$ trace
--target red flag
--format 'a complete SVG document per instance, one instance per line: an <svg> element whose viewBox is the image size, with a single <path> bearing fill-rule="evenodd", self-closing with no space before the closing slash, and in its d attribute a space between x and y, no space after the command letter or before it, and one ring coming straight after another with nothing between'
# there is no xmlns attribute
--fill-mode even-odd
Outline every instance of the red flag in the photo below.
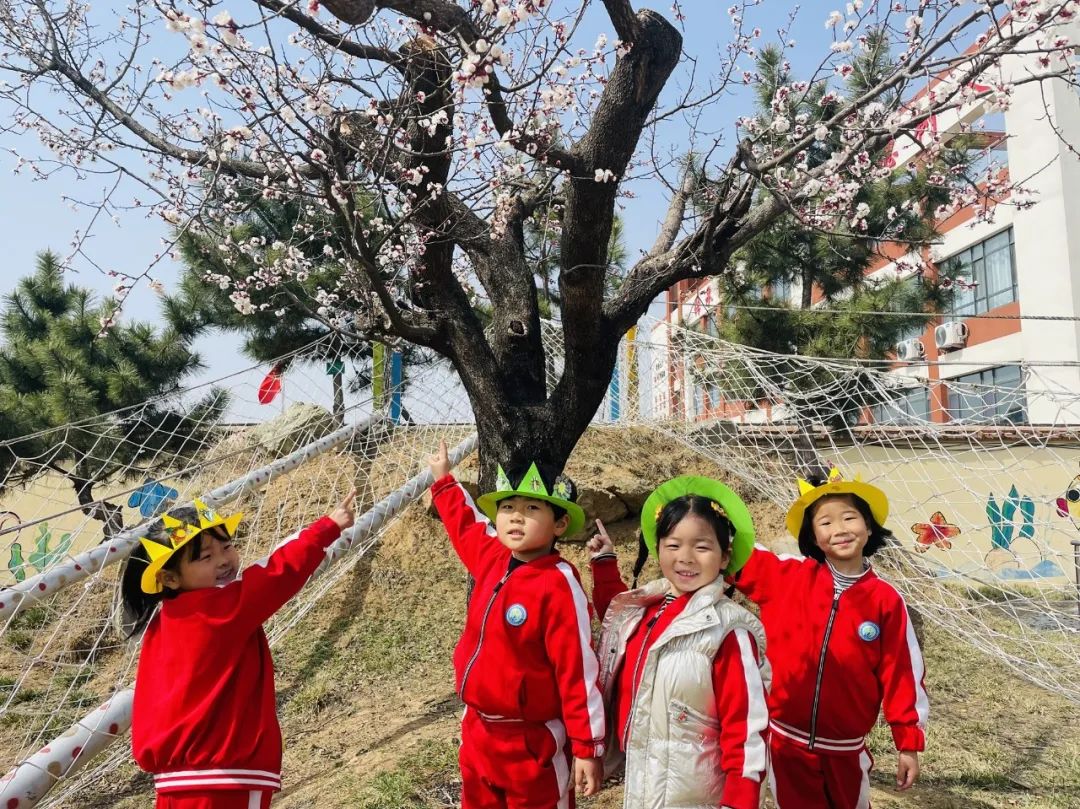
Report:
<svg viewBox="0 0 1080 809"><path fill-rule="evenodd" d="M260 384L258 390L258 400L260 404L270 404L280 392L282 388L281 379L281 368L275 365L264 378Z"/></svg>
<svg viewBox="0 0 1080 809"><path fill-rule="evenodd" d="M923 136L929 132L930 135L937 135L938 129L936 115L932 115L920 122L914 131L915 139L921 142L923 140Z"/></svg>

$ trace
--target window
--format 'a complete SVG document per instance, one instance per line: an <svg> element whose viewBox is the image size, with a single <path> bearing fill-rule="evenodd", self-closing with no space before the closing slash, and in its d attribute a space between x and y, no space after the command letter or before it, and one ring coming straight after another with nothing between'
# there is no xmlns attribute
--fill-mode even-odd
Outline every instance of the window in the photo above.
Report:
<svg viewBox="0 0 1080 809"><path fill-rule="evenodd" d="M992 171L995 178L1002 169L1008 168L1008 161L1007 144L1003 139L990 146L972 148L967 150L967 163L966 176L977 183L985 183L990 177Z"/></svg>
<svg viewBox="0 0 1080 809"><path fill-rule="evenodd" d="M1015 301L1017 297L1017 289L1013 232L1011 227L1006 230L951 257L942 264L947 274L954 278L963 278L966 284L957 286L952 305L952 313L959 316L981 314L1002 305Z"/></svg>
<svg viewBox="0 0 1080 809"><path fill-rule="evenodd" d="M929 421L930 407L930 398L928 388L920 386L908 390L880 404L874 405L872 409L874 423L881 424L909 424Z"/></svg>
<svg viewBox="0 0 1080 809"><path fill-rule="evenodd" d="M790 303L793 289L793 285L791 279L778 279L770 282L770 296L772 300L785 303Z"/></svg>
<svg viewBox="0 0 1080 809"><path fill-rule="evenodd" d="M720 405L720 389L716 383L708 383L707 388L707 393L709 408L713 410L717 409Z"/></svg>
<svg viewBox="0 0 1080 809"><path fill-rule="evenodd" d="M947 383L949 398L949 415L952 420L970 423L1000 423L1027 424L1026 401L1021 366L1010 365L989 369L955 378Z"/></svg>

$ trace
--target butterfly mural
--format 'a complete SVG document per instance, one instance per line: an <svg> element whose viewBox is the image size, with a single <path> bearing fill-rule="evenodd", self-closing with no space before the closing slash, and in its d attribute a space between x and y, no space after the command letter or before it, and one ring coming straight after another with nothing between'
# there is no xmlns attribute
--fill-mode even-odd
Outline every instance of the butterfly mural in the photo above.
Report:
<svg viewBox="0 0 1080 809"><path fill-rule="evenodd" d="M138 508L143 518L152 518L166 510L178 500L179 492L174 488L166 486L155 480L147 479L144 485L130 495L127 505L132 508Z"/></svg>
<svg viewBox="0 0 1080 809"><path fill-rule="evenodd" d="M962 532L958 525L949 523L941 511L936 511L931 516L928 522L916 523L911 526L911 530L915 535L915 549L922 554L934 546L943 549L952 549L951 539L957 536Z"/></svg>

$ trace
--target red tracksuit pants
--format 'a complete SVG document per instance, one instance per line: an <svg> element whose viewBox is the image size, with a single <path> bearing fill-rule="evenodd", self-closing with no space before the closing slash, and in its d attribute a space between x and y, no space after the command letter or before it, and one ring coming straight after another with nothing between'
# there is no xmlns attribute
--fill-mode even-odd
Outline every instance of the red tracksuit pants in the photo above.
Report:
<svg viewBox="0 0 1080 809"><path fill-rule="evenodd" d="M870 788L869 775L874 760L866 749L857 752L837 754L821 754L787 742L772 733L770 737L768 764L768 779L777 809L870 809Z"/></svg>
<svg viewBox="0 0 1080 809"><path fill-rule="evenodd" d="M216 790L214 791L182 791L157 794L155 809L268 809L274 792L263 790Z"/></svg>
<svg viewBox="0 0 1080 809"><path fill-rule="evenodd" d="M467 708L462 723L462 740L459 759L463 782L461 800L462 809L575 809L571 780L571 760L564 725L559 719L545 723L482 718L473 708Z"/></svg>

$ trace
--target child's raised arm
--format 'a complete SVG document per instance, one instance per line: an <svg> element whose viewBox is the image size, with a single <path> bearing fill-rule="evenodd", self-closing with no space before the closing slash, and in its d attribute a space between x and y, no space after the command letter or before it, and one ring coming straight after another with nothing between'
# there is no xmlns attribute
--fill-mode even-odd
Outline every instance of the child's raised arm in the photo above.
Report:
<svg viewBox="0 0 1080 809"><path fill-rule="evenodd" d="M477 507L470 496L450 473L450 464L445 440L440 440L438 451L429 457L428 464L434 479L431 489L432 500L456 552L470 574L476 578L484 567L496 558L495 551L502 547L497 541L495 527Z"/></svg>
<svg viewBox="0 0 1080 809"><path fill-rule="evenodd" d="M602 621L611 602L615 597L628 589L620 575L617 558L612 541L608 535L602 521L596 519L597 532L586 544L590 554L590 568L593 579L593 605L598 617Z"/></svg>
<svg viewBox="0 0 1080 809"><path fill-rule="evenodd" d="M784 586L784 573L790 568L807 562L806 557L776 554L761 544L755 544L753 551L744 566L733 576L725 576L725 580L751 600L760 605L765 603Z"/></svg>
<svg viewBox="0 0 1080 809"><path fill-rule="evenodd" d="M296 537L280 545L267 558L257 561L245 569L237 583L239 600L237 604L234 618L242 627L253 629L266 621L301 589L325 557L325 551L340 535L343 530L352 526L355 518L353 502L358 492L354 489L329 515L321 518L300 531Z"/></svg>

